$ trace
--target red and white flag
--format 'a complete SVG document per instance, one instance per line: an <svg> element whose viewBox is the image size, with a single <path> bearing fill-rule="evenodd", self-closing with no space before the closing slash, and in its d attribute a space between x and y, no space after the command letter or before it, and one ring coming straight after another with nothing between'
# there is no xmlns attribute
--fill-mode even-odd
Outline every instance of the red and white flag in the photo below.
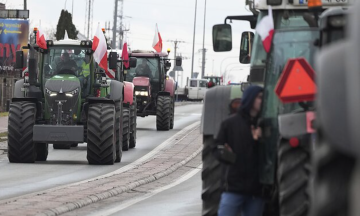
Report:
<svg viewBox="0 0 360 216"><path fill-rule="evenodd" d="M159 33L157 24L156 23L155 37L154 35L153 43L153 47L156 51L156 52L160 53L162 50L163 45L162 43L162 39L160 33Z"/></svg>
<svg viewBox="0 0 360 216"><path fill-rule="evenodd" d="M123 65L126 67L124 68L129 68L129 57L127 43L126 41L123 46L121 59L123 60Z"/></svg>
<svg viewBox="0 0 360 216"><path fill-rule="evenodd" d="M108 69L107 56L107 45L105 37L103 32L101 31L100 26L98 26L93 40L92 49L94 51L93 55L94 59L99 65L100 67L104 69L107 76L108 77L112 79L115 78L115 74L113 71L109 71Z"/></svg>
<svg viewBox="0 0 360 216"><path fill-rule="evenodd" d="M46 38L44 33L40 27L39 27L37 32L36 35L36 43L39 47L43 49L47 49L47 47Z"/></svg>
<svg viewBox="0 0 360 216"><path fill-rule="evenodd" d="M265 51L268 53L270 52L271 48L272 41L274 33L274 22L273 17L272 10L271 6L269 6L268 13L268 15L266 16L257 24L256 31L260 36L262 40Z"/></svg>

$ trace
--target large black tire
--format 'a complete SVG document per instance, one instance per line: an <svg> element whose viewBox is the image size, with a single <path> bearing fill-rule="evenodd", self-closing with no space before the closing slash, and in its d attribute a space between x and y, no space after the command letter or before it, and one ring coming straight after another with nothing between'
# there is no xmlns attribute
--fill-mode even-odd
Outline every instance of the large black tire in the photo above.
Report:
<svg viewBox="0 0 360 216"><path fill-rule="evenodd" d="M174 122L175 108L175 101L173 97L172 99L171 113L170 124L170 129L173 129L174 127Z"/></svg>
<svg viewBox="0 0 360 216"><path fill-rule="evenodd" d="M222 190L221 180L222 174L222 167L218 160L213 156L212 151L212 146L216 144L213 136L204 136L203 139L204 147L202 153L203 168L202 171L202 199L203 203L202 214L204 216L216 216L217 214L219 204L221 196Z"/></svg>
<svg viewBox="0 0 360 216"><path fill-rule="evenodd" d="M116 122L115 126L116 134L116 157L115 162L119 163L120 161L121 163L122 155L122 129L121 124L123 117L122 108L122 104L120 103L118 103L116 107Z"/></svg>
<svg viewBox="0 0 360 216"><path fill-rule="evenodd" d="M320 131L318 138L318 145L314 157L314 167L315 177L313 190L312 207L311 216L347 216L351 214L349 210L350 204L349 196L351 189L351 178L355 165L355 159L344 154L336 150L323 139ZM355 215L360 215L359 213Z"/></svg>
<svg viewBox="0 0 360 216"><path fill-rule="evenodd" d="M129 144L130 148L134 148L136 147L136 143L137 123L137 110L136 97L134 96L133 100L133 104L130 107L130 142Z"/></svg>
<svg viewBox="0 0 360 216"><path fill-rule="evenodd" d="M48 144L46 143L35 143L36 155L37 153L36 161L45 161L47 160L48 152Z"/></svg>
<svg viewBox="0 0 360 216"><path fill-rule="evenodd" d="M123 136L122 143L122 150L124 151L128 151L130 147L130 112L129 108L125 107L124 106L123 113L123 122L122 120L123 125L122 138Z"/></svg>
<svg viewBox="0 0 360 216"><path fill-rule="evenodd" d="M15 163L34 163L36 159L36 153L35 146L33 140L33 127L35 123L36 119L36 104L29 102L14 102L10 104L8 124L8 157L10 162Z"/></svg>
<svg viewBox="0 0 360 216"><path fill-rule="evenodd" d="M95 104L90 104L88 114L87 127L88 131L87 136L87 159L89 164L104 165L110 165L114 164L116 157L116 136L115 125L116 121L115 114L115 106L112 104L107 104L97 103Z"/></svg>
<svg viewBox="0 0 360 216"><path fill-rule="evenodd" d="M278 148L278 166L277 175L279 191L279 200L280 216L304 216L308 215L310 206L310 197L308 189L310 180L310 164L311 156L310 152L311 146L311 140L309 135L308 138L302 139L302 145L295 147L291 147L288 140L281 139Z"/></svg>
<svg viewBox="0 0 360 216"><path fill-rule="evenodd" d="M70 149L72 144L53 144L53 148L56 149Z"/></svg>
<svg viewBox="0 0 360 216"><path fill-rule="evenodd" d="M158 96L157 100L156 115L156 122L157 130L166 131L167 131L170 129L171 111L172 102L170 96Z"/></svg>

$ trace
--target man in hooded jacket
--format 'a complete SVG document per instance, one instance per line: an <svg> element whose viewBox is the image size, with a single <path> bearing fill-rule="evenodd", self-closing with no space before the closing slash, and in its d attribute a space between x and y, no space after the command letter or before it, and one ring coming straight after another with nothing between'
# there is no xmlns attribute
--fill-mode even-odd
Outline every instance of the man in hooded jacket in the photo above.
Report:
<svg viewBox="0 0 360 216"><path fill-rule="evenodd" d="M258 167L258 140L261 136L261 129L256 126L261 109L263 88L256 86L250 86L244 93L241 101L241 105L237 113L232 115L222 122L220 130L216 138L216 145L213 149L214 154L221 162L225 163L222 180L224 189L221 198L218 214L220 216L237 216L239 212L243 216L261 216L264 208L264 202L261 197L262 187L259 182ZM231 161L228 156L224 156L223 151L231 152L229 153L234 156Z"/></svg>

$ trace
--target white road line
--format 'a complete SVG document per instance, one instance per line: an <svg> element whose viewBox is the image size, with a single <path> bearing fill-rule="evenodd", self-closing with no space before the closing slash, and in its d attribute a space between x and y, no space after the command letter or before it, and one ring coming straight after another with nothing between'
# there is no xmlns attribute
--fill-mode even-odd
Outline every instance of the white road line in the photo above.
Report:
<svg viewBox="0 0 360 216"><path fill-rule="evenodd" d="M118 206L117 207L92 214L89 216L108 216L116 213L137 203L152 197L153 196L161 192L176 186L186 181L198 173L202 168L202 164L196 168L188 172L177 180L165 186L154 190L140 197L132 199L123 203Z"/></svg>

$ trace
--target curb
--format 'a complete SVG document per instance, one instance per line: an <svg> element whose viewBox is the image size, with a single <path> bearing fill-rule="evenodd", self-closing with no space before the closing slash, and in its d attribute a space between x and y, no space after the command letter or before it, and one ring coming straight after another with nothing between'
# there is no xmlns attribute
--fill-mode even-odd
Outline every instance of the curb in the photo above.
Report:
<svg viewBox="0 0 360 216"><path fill-rule="evenodd" d="M189 162L191 160L197 156L201 152L203 147L201 146L198 150L185 159L169 168L166 170L157 173L147 177L143 179L138 180L126 186L123 186L116 188L100 193L90 195L75 202L69 202L64 205L54 208L46 210L42 213L36 214L39 216L54 216L66 213L86 206L100 201L109 198L116 196L129 191L139 186L147 184L155 181L172 173Z"/></svg>

